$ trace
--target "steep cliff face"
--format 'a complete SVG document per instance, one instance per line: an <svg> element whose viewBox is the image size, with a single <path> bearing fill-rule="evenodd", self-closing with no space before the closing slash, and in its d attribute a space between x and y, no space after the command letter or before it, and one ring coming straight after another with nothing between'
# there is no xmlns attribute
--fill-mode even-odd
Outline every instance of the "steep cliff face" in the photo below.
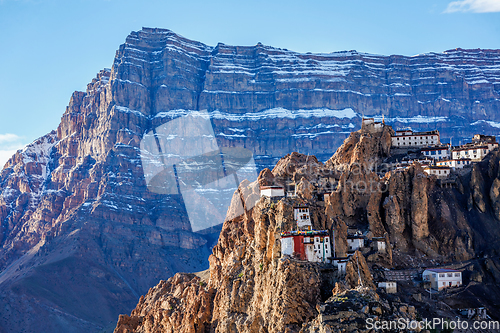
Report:
<svg viewBox="0 0 500 333"><path fill-rule="evenodd" d="M399 297L375 294L370 262L390 268L432 265L476 258L465 274L473 281L483 281L483 285L471 284L463 295L481 303L494 316L498 315L493 298L484 294L485 288L496 296L500 291L494 284L498 279L497 259L481 259L484 254L498 257L497 194L500 153L495 152L469 172L458 178L456 187L441 188L436 178L426 175L417 163L404 170L389 170L386 174L376 173L377 168L361 168L363 160L378 166L391 153L385 148L390 127L376 133L355 132L325 165L310 156L294 153L283 157L272 171L264 169L255 183L242 183L239 193L249 196L255 194L260 184L270 185L279 184L285 179L299 179L305 189L296 198L271 199L262 196L251 211L225 222L218 243L210 257L210 269L199 276L178 275L150 290L130 315L120 316L115 332L126 333L139 332L316 332L369 331L366 320L370 318L381 320L416 319L418 315L413 305L405 304ZM337 255L344 255L346 251L345 237L348 228L356 228L366 233L367 237L385 237L387 252L382 254L369 254L367 259L357 250L347 264L345 277L338 276L327 266L281 257L280 232L293 227L293 205L307 204L311 211L313 228L335 229ZM377 191L360 191L359 187L346 186L339 181L337 189L327 196L324 203L304 194L316 189L309 180L327 174L327 170L355 182L371 180L380 186ZM334 168L347 161L341 172ZM238 205L238 194L234 194L233 205ZM439 315L431 311L431 316Z"/></svg>
<svg viewBox="0 0 500 333"><path fill-rule="evenodd" d="M167 281L163 281L144 297L130 316L122 315L114 332L300 332L304 323L310 322L318 316L317 308L321 301L331 296L331 270L321 265L281 257L280 233L290 222L293 204L290 200L274 203L268 198L261 198L250 213L225 223L218 243L210 257L210 268L208 276L204 279L191 275L177 275ZM373 286L369 270L361 254L357 253L353 262L349 262L345 288L357 287L361 280L364 286ZM317 229L319 221L313 221Z"/></svg>
<svg viewBox="0 0 500 333"><path fill-rule="evenodd" d="M204 127L196 121L172 134L162 126L187 115L208 122L213 141L198 143L197 148L247 148L259 170L275 164L278 158L292 151L304 153L288 156L296 165L289 169L301 168L302 159L313 164L295 173L301 199L311 201L311 174L333 172L320 162L326 160L352 129L359 127L361 115L385 115L388 123L424 128L422 121L428 121L443 131L466 124L461 134L468 137L476 126L487 129L498 122L499 54L497 50L459 50L413 57L367 55L353 51L327 54L300 54L259 44L249 47L218 45L213 47L181 37L168 30L145 28L130 34L117 52L112 69L100 71L84 92L74 92L57 129L20 151L8 161L0 175L0 292L6 305L0 311L0 326L6 330L51 331L98 331L114 320L117 314L133 307L136 298L159 280L181 271L196 271L207 267L206 260L219 230L213 226L223 221L227 203L224 196L214 199L198 177L184 178L200 185L200 191L183 198L178 192L183 183L152 182L148 172L162 165L168 153L144 143L149 138L160 147ZM194 228L185 202L212 205L207 214L214 218L210 228ZM470 205L488 208L496 189L478 188L470 198ZM201 154L199 174L219 175L211 168L215 157ZM244 187L243 193L249 202L257 201L258 191ZM425 235L425 218L417 216L421 221L413 233ZM250 205L246 202L243 207L231 206L234 217ZM330 222L323 218L323 226L346 223L341 218ZM230 197L236 185L222 188ZM231 166L224 164L224 177ZM380 206L378 200L372 199L373 207ZM245 179L237 175L235 184ZM365 195L359 202L370 201ZM427 188L414 195L423 195Z"/></svg>
<svg viewBox="0 0 500 333"><path fill-rule="evenodd" d="M112 100L117 104L150 116L153 126L194 110L208 110L220 145L252 147L258 165L270 167L281 157L294 150L315 155L321 160L327 160L351 130L359 128L361 115L385 115L387 123L396 126L412 126L417 129L439 128L444 138L462 139L468 138L477 131L496 133L495 126L499 122L500 54L498 50L450 50L443 53L429 53L412 57L371 55L354 51L323 54L302 54L259 44L247 47L219 44L213 47L183 38L168 30L146 28L131 34L117 52L111 84Z"/></svg>
<svg viewBox="0 0 500 333"><path fill-rule="evenodd" d="M473 236L470 220L475 212L469 211L463 202L467 200L466 187L460 186L461 192L454 188L441 187L435 177L429 177L417 163L405 169L391 170L390 165L382 162L390 157L390 129L386 126L381 132L369 133L361 130L352 134L326 164L346 171L342 173L337 190L332 192L326 199L326 210L329 217L335 219L337 224L360 228L374 237L383 237L387 234L394 250L404 256L396 256L397 264L404 264L406 254L416 251L430 258L448 261L468 260L475 256ZM459 177L456 182L460 185L467 180ZM488 186L481 181L482 186Z"/></svg>

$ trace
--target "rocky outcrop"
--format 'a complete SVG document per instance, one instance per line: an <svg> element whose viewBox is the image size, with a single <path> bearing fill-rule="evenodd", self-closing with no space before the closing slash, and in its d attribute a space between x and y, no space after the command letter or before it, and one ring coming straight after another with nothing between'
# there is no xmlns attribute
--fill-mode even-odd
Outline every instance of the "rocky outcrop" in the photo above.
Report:
<svg viewBox="0 0 500 333"><path fill-rule="evenodd" d="M283 201L274 206L269 199L262 198L253 209L252 214L225 223L218 242L210 258L210 276L206 282L192 277L187 287L183 285L186 279L179 283L180 276L172 278L151 290L130 317L121 317L115 332L165 332L170 331L161 329L162 322L172 322L171 316L177 316L177 322L189 322L189 318L205 319L204 323L192 321L189 327L176 326L176 332L204 332L209 329L218 332L256 332L260 330L270 331L297 331L304 322L316 316L315 306L321 300L321 275L317 265L288 259L280 259L279 229L288 213ZM208 296L213 289L214 295L212 299L206 298L205 307L195 307L192 303L201 303L200 296L184 297L175 304L183 304L183 308L173 308L169 313L157 310L160 306L164 308L167 301L175 297L176 289L179 296L185 294L187 289L201 287ZM206 317L200 313L211 306L211 315ZM152 319L146 326L143 322ZM131 323L142 323L135 327Z"/></svg>
<svg viewBox="0 0 500 333"><path fill-rule="evenodd" d="M417 319L417 313L416 308L393 297L383 298L378 294L368 287L363 289L349 290L335 294L323 304L318 306L319 316L310 322L305 324L301 332L306 333L325 332L373 332L374 324L377 320L407 320L411 321Z"/></svg>
<svg viewBox="0 0 500 333"><path fill-rule="evenodd" d="M151 290L140 302L130 316L122 316L114 332L120 332L169 332L173 330L171 322L184 323L186 318L203 318L204 322L189 326L176 326L179 332L321 332L353 330L368 332L367 320L415 319L418 315L414 305L403 302L397 295L377 294L370 264L389 267L419 264L425 265L470 259L487 246L481 237L489 237L497 231L485 232L472 218L466 205L461 205L474 195L464 188L441 188L436 179L425 174L417 163L404 170L390 171L383 176L369 169L354 173L350 165L341 173L364 179L368 176L385 185L385 190L375 193L351 193L355 203L354 216L365 216L362 220L346 213L341 192L350 190L342 186L325 197L324 203L304 196L280 199L261 197L250 212L225 222L219 240L210 257L209 275L203 280L193 276L177 276ZM349 228L358 228L369 237L382 237L388 246L384 253L363 249L368 259L358 250L351 256L344 277L331 272L331 266L300 261L287 256L281 257L280 232L293 227L293 206L306 201L311 211L313 228L334 229L337 255L345 255L347 251L346 237ZM274 184L301 176L302 187L316 189L308 179L315 179L333 164L323 164L300 154L292 154L284 157L273 170L262 172L258 180L252 184L245 184L245 188L257 188L259 183L272 180ZM361 140L361 133L353 133L350 152L357 154L352 165L364 159L381 161L384 152L377 149L358 149L358 144L364 147L380 147L375 143ZM496 152L476 167L485 183L481 187L495 194L493 183L497 176L500 153ZM482 281L485 276L494 281L498 269L496 262L488 259L477 268L470 268L471 278ZM175 301L188 309L201 309L172 313L165 310L165 300L175 299L184 290L192 296ZM480 223L490 222L495 215L486 216L478 209L473 211ZM483 289L472 286L471 297L477 297ZM191 293L190 289L204 285L204 292ZM359 196L366 196L370 199L365 207L360 202ZM470 176L464 175L460 182L473 181ZM423 302L421 297L414 297L412 301ZM308 170L316 170L304 176L308 162ZM490 254L496 253L494 246L488 249ZM254 190L249 190L247 195L254 195ZM199 307L200 302L207 306Z"/></svg>
<svg viewBox="0 0 500 333"><path fill-rule="evenodd" d="M206 325L210 320L213 307L213 298L214 290L206 287L206 283L199 278L193 275L179 273L167 281L162 281L156 286L150 290L146 297L142 296L138 305L130 316L120 315L117 326L120 328L114 331L120 333L132 332L140 326L147 332L205 332L210 327ZM190 303L186 300L194 300Z"/></svg>
<svg viewBox="0 0 500 333"><path fill-rule="evenodd" d="M469 212L456 202L467 198L453 190L440 187L436 178L429 177L417 163L404 170L390 170L383 162L390 157L389 141L391 129L386 126L375 134L362 130L352 134L325 165L344 169L336 191L332 192L326 201L326 211L328 216L344 223L348 226L365 231L369 237L388 237L393 249L388 249L387 258L392 258L392 250L402 253L410 253L415 250L431 258L439 258L443 260L466 260L475 256L475 250L472 240L474 231L467 222ZM485 183L476 179L481 179L481 171L473 171L472 182L479 184L473 190L472 198L476 204L488 196L484 189ZM404 256L394 258L398 264L405 264Z"/></svg>
<svg viewBox="0 0 500 333"><path fill-rule="evenodd" d="M276 204L264 196L253 209L251 215L245 215L231 221L226 221L218 242L210 258L210 275L206 280L201 280L193 275L177 275L167 281L163 281L140 300L139 304L130 316L121 316L115 331L120 333L143 332L304 332L304 326L308 329L313 325L322 325L327 305L322 305L322 295L331 296L332 277L324 272L330 269L319 264L300 261L287 257L281 258L279 236L292 214L290 199L281 200ZM370 271L364 258L358 251L347 265L344 285L347 290L363 286L368 294L374 287ZM372 297L379 297L371 291Z"/></svg>

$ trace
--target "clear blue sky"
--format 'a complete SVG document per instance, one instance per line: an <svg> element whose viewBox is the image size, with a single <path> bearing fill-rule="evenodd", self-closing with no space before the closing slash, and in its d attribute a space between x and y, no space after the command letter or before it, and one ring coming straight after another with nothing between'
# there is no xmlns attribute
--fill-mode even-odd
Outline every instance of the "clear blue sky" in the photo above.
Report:
<svg viewBox="0 0 500 333"><path fill-rule="evenodd" d="M457 47L468 48L500 48L500 0L390 0L386 1L360 0L341 1L333 0L288 1L274 0L232 1L228 0L198 1L194 0L172 1L148 0L0 0L0 168L13 151L56 128L73 91L83 90L99 70L105 67L111 67L116 50L130 32L145 27L161 27L209 45L215 45L219 42L236 45L254 45L259 42L300 52L327 52L349 50L388 55L393 54L413 55L428 52L439 52Z"/></svg>

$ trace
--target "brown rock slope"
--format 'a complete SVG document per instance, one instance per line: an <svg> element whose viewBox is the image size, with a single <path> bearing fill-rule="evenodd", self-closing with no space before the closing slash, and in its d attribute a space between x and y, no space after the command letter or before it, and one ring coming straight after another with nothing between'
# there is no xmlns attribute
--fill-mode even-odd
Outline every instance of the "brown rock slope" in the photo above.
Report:
<svg viewBox="0 0 500 333"><path fill-rule="evenodd" d="M205 281L193 275L179 274L151 289L147 295L143 297L131 316L122 315L114 332L298 332L303 324L317 317L318 313L315 307L322 301L322 293L331 294L331 287L326 280L322 265L292 260L288 258L280 259L280 245L279 240L280 226L286 223L290 213L290 202L275 203L268 199L261 199L253 209L252 213L225 223L218 243L210 259L210 277ZM357 268L351 263L348 267L348 286L357 286L359 282ZM369 272L364 259L360 259L359 264L362 270L361 279L365 286L372 286Z"/></svg>
<svg viewBox="0 0 500 333"><path fill-rule="evenodd" d="M371 193L340 184L323 204L307 197L287 198L277 201L262 197L250 213L225 222L218 243L210 257L209 278L202 279L192 275L177 275L153 288L141 300L130 316L121 315L115 332L311 332L366 330L366 318L417 318L415 307L402 303L398 297L375 295L370 269L361 253L356 252L347 266L347 276L342 278L330 273L320 264L308 263L280 257L279 233L292 225L292 206L298 203L307 203L311 208L314 228L336 228L339 234L346 233L348 227L356 227L368 233L368 237L386 235L389 253L382 257L376 257L377 263L389 267L412 267L472 259L483 260L478 256L487 253L498 258L498 232L494 227L500 222L495 219L497 182L500 153L496 152L485 161L477 165L471 174L460 177L456 188L441 188L434 177L428 177L417 163L402 171L391 171L381 176L369 167L353 172L353 167L367 161L377 164L390 154L386 143L390 127L379 133L355 132L325 165L307 156L294 153L283 158L271 172L263 170L259 181L269 185L291 178L304 182L330 169L330 174L342 173L340 177L353 182L371 180L383 185L382 190ZM483 294L486 289L497 295L498 259L477 265L476 280L485 278L482 285L474 284L462 295L482 300L492 315L497 316L495 299ZM244 185L250 193L256 194L258 183ZM341 161L348 161L342 172L334 169ZM339 248L346 247L339 239ZM314 170L305 175L302 170Z"/></svg>

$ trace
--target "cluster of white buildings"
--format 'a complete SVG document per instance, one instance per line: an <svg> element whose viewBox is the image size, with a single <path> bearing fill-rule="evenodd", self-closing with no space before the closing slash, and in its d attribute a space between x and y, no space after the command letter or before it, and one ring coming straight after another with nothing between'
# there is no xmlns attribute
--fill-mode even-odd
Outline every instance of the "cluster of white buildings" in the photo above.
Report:
<svg viewBox="0 0 500 333"><path fill-rule="evenodd" d="M424 171L429 174L437 176L439 178L447 178L453 170L461 169L475 162L481 161L485 157L493 150L499 147L495 137L478 134L472 138L472 142L456 147L441 144L438 130L422 132L414 132L409 129L407 130L398 130L391 138L392 148L417 148L425 158L432 160L433 163L424 166Z"/></svg>
<svg viewBox="0 0 500 333"><path fill-rule="evenodd" d="M288 231L283 231L280 236L282 256L288 255L300 260L305 260L311 262L331 263L341 274L345 273L347 264L349 257L356 251L366 247L365 237L357 230L349 230L347 236L347 257L336 257L335 250L335 237L327 230L314 230L312 226L310 211L306 205L293 207L294 216L294 220L296 224L296 230ZM371 241L372 249L379 252L386 252L386 241L384 237L374 237Z"/></svg>

